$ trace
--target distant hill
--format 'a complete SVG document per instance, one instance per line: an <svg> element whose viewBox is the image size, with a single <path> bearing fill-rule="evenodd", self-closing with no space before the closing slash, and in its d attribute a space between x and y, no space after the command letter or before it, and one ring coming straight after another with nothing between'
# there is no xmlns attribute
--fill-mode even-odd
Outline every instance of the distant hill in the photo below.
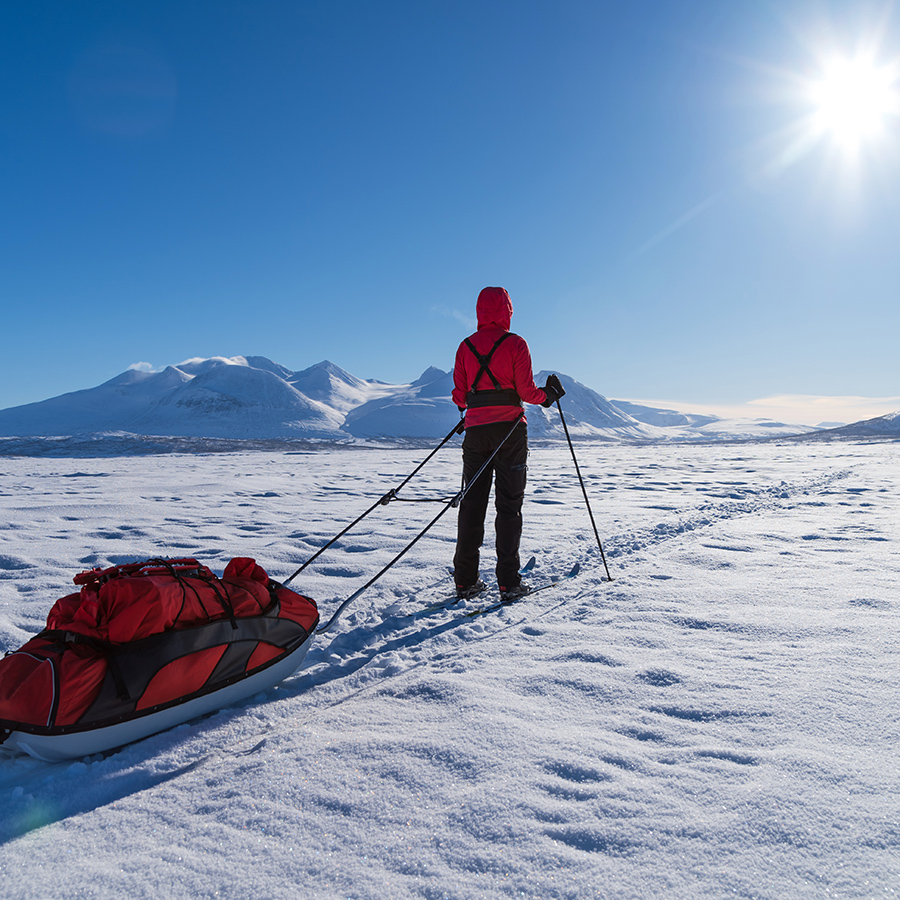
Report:
<svg viewBox="0 0 900 900"><path fill-rule="evenodd" d="M886 415L835 428L827 429L820 432L815 436L824 439L836 438L840 439L865 438L900 438L900 410Z"/></svg>
<svg viewBox="0 0 900 900"><path fill-rule="evenodd" d="M683 427L694 428L720 421L719 417L678 412L674 410L650 407L628 401L612 400L612 404L619 409L627 413L637 420L652 425L660 427Z"/></svg>
<svg viewBox="0 0 900 900"><path fill-rule="evenodd" d="M809 426L787 424L764 418L742 419L726 419L714 416L679 412L674 410L644 406L627 401L614 400L610 402L639 421L665 429L667 437L671 439L678 435L678 440L714 440L759 439L810 434L816 432L817 428Z"/></svg>
<svg viewBox="0 0 900 900"><path fill-rule="evenodd" d="M75 438L80 447L96 444L95 436L106 435L119 446L150 446L139 438L230 441L394 439L433 439L445 436L460 416L451 399L452 374L431 366L414 381L400 385L361 379L327 360L295 372L263 356L193 358L159 372L127 371L94 388L76 391L35 403L0 410L0 437L20 439L6 446L37 447L30 439ZM808 433L814 429L762 420L726 420L639 405L628 401L612 401L563 373L557 373L567 392L562 404L570 434L579 438L638 441L747 439ZM526 406L531 435L535 438L562 438L564 434L557 409ZM893 425L873 420L862 425L890 435ZM549 371L538 372L536 382L543 385Z"/></svg>

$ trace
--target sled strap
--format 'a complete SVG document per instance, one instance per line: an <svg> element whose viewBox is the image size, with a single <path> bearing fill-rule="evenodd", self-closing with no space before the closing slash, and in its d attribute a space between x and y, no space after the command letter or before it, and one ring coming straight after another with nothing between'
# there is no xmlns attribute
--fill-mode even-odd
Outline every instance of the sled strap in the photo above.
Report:
<svg viewBox="0 0 900 900"><path fill-rule="evenodd" d="M401 499L396 494L428 463L439 450L457 434L461 434L464 429L464 421L460 420L439 444L401 483L398 487L391 489L381 497L365 511L318 550L291 575L281 585L286 586L309 565L379 506L387 506L390 502Z"/></svg>
<svg viewBox="0 0 900 900"><path fill-rule="evenodd" d="M113 644L78 633L62 630L46 629L37 636L53 641L62 647L69 645L78 645L85 646L105 657L118 696L121 701L126 702L131 699L121 669L115 657Z"/></svg>
<svg viewBox="0 0 900 900"><path fill-rule="evenodd" d="M372 578L348 598L342 602L326 624L316 629L316 634L324 633L330 630L345 609L378 580L406 554L443 516L449 509L457 507L475 482L489 467L500 449L512 435L519 423L525 417L523 412L513 423L510 430L478 471L469 481L438 513L415 538Z"/></svg>

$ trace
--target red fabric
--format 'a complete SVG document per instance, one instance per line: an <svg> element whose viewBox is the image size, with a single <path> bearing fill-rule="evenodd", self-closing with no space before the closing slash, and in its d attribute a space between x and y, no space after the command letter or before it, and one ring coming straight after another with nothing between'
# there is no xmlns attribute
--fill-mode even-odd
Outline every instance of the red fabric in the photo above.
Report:
<svg viewBox="0 0 900 900"><path fill-rule="evenodd" d="M58 711L53 725L67 725L76 723L95 698L105 677L107 666L106 659L87 647L77 646L62 652L57 663L60 691Z"/></svg>
<svg viewBox="0 0 900 900"><path fill-rule="evenodd" d="M503 389L514 389L523 401L534 404L543 403L546 399L546 393L535 385L529 348L526 341L518 335L512 333L497 349L492 357L489 368ZM480 292L476 306L478 331L468 338L480 354L487 354L499 338L510 329L513 307L507 291L498 287L488 287ZM451 397L458 407L465 407L467 394L472 390L494 390L494 385L489 376L484 375L474 384L481 365L464 341L458 347L454 369L454 386ZM465 419L466 427L514 420L520 416L520 409L514 406L487 406L466 410Z"/></svg>
<svg viewBox="0 0 900 900"><path fill-rule="evenodd" d="M105 676L107 665L105 658L87 647L68 645L64 651L47 639L34 637L19 650L0 660L0 718L35 725L69 725L75 723L96 697ZM50 718L55 693L54 668L60 688L57 712L51 723Z"/></svg>
<svg viewBox="0 0 900 900"><path fill-rule="evenodd" d="M151 680L136 706L137 710L147 709L159 704L165 703L201 689L226 650L226 644L205 649L173 661L159 670Z"/></svg>
<svg viewBox="0 0 900 900"><path fill-rule="evenodd" d="M17 652L0 660L0 716L37 725L48 725L50 717L54 692L53 668L51 662L43 657L30 655L32 650L38 651L34 641L30 641Z"/></svg>
<svg viewBox="0 0 900 900"><path fill-rule="evenodd" d="M248 661L246 667L246 671L249 672L282 654L282 649L274 645L261 640L255 648Z"/></svg>
<svg viewBox="0 0 900 900"><path fill-rule="evenodd" d="M221 583L207 567L192 559L171 560L168 567L148 564L130 565L82 573L74 578L75 583L82 585L80 595L70 595L57 602L48 614L47 629L70 631L114 643L126 643L177 627L184 628L227 617L231 606L236 617L257 615L271 603L267 588L268 576L252 559L239 558L229 562ZM207 585L192 578L188 581L195 589L186 588L178 579L173 578L169 567L182 574L199 573Z"/></svg>
<svg viewBox="0 0 900 900"><path fill-rule="evenodd" d="M318 618L318 611L314 601L285 587L279 586L275 592L280 604L280 617L288 619L298 623L307 631L311 631Z"/></svg>
<svg viewBox="0 0 900 900"><path fill-rule="evenodd" d="M257 616L272 605L267 572L251 558L236 558L229 563L221 580L194 559L169 560L166 566L151 563L140 563L82 573L73 580L82 587L80 593L67 595L55 603L47 617L47 630L77 633L101 642L128 643L153 634L182 629L234 615L238 618ZM0 660L0 719L31 725L70 725L78 722L97 697L106 675L107 661L100 650L79 644L35 636L20 649ZM226 648L218 646L195 652L162 668L151 681L137 708L142 709L187 695L203 686ZM284 587L278 587L279 616L297 622L310 632L319 618L315 602ZM261 641L249 660L248 671L267 662L283 651ZM59 688L57 715L49 722L54 701L54 667ZM172 576L172 569L186 577L181 580Z"/></svg>
<svg viewBox="0 0 900 900"><path fill-rule="evenodd" d="M228 564L225 569L223 576L224 579L240 578L248 578L264 585L268 584L268 576L265 570L260 566L251 558L234 558Z"/></svg>

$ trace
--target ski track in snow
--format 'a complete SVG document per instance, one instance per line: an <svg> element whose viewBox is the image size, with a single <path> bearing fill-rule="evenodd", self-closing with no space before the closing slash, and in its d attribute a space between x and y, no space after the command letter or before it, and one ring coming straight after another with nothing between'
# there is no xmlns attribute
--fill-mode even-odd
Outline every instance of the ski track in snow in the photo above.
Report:
<svg viewBox="0 0 900 900"><path fill-rule="evenodd" d="M101 757L55 764L0 755L0 875L8 897L313 897L396 898L557 897L893 897L900 888L900 801L898 795L897 538L900 477L896 444L776 444L576 448L613 579L608 583L566 445L532 448L522 558L536 554L535 586L581 563L580 575L532 598L473 620L462 605L425 612L425 606L450 594L455 517L452 511L324 635L317 636L301 671L265 695ZM233 555L255 556L275 578L283 578L425 458L423 451L346 449L302 456L271 453L105 459L7 459L0 475L0 649L13 649L41 628L49 607L81 569L152 556L195 555L219 572ZM317 599L324 619L419 532L439 506L395 503L375 511L291 585ZM451 496L459 486L458 452L447 449L402 492L407 497ZM489 540L481 572L491 582L493 559Z"/></svg>

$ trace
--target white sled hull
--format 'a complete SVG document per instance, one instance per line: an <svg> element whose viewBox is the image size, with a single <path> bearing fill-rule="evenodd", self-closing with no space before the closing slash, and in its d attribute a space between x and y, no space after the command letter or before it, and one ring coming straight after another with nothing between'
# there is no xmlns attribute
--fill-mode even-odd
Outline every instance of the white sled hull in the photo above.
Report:
<svg viewBox="0 0 900 900"><path fill-rule="evenodd" d="M41 761L58 761L83 757L105 752L142 739L188 721L239 702L256 693L273 687L295 672L303 662L311 642L311 634L305 641L285 658L232 684L215 691L158 711L139 716L124 722L88 730L58 735L43 735L17 731L12 732L3 744L3 748L15 748Z"/></svg>

